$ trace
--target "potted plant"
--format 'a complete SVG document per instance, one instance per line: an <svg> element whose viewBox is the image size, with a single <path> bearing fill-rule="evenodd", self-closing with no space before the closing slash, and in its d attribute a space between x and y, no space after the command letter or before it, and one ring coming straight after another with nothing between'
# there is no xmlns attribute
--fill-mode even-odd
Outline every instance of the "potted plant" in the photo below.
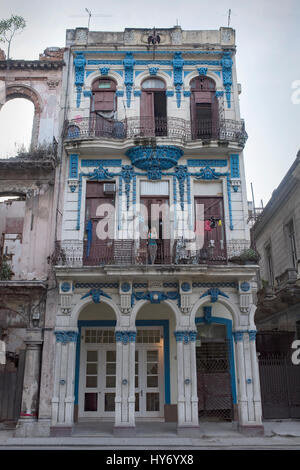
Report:
<svg viewBox="0 0 300 470"><path fill-rule="evenodd" d="M229 261L234 263L241 264L257 264L260 258L259 254L253 249L252 248L248 248L243 251L237 256L235 256L229 259Z"/></svg>

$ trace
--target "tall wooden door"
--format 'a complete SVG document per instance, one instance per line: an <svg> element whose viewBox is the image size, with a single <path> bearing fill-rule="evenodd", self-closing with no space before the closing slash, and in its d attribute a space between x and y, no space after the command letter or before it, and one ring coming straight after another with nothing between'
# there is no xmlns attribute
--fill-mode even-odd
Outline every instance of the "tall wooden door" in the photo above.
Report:
<svg viewBox="0 0 300 470"><path fill-rule="evenodd" d="M142 91L141 99L140 104L140 124L142 135L146 136L151 137L155 136L155 127L154 104L154 92L150 91Z"/></svg>
<svg viewBox="0 0 300 470"><path fill-rule="evenodd" d="M218 101L215 95L215 83L209 77L198 77L191 82L191 101L190 99L191 111L192 137L194 139L208 139L217 138L218 134L219 117L218 116Z"/></svg>
<svg viewBox="0 0 300 470"><path fill-rule="evenodd" d="M84 259L86 264L98 265L99 264L105 264L112 258L113 252L114 222L114 207L115 203L114 194L106 194L104 190L107 183L87 181L86 198L86 232L85 255Z"/></svg>
<svg viewBox="0 0 300 470"><path fill-rule="evenodd" d="M204 234L204 242L203 247L200 251L200 256L204 259L211 259L215 261L219 260L221 261L226 259L226 250L225 231L224 222L223 197L199 197L201 196L195 198L195 213L196 215L195 220L199 215L196 205L201 203L204 207L204 220L200 220L203 222Z"/></svg>

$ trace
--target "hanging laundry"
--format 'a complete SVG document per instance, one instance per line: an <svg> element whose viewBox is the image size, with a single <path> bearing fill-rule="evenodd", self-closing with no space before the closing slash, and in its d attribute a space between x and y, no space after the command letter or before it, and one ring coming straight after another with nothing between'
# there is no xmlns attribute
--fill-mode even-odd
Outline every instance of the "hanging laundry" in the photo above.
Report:
<svg viewBox="0 0 300 470"><path fill-rule="evenodd" d="M218 224L219 227L223 226L222 225L222 221L223 220L219 219Z"/></svg>
<svg viewBox="0 0 300 470"><path fill-rule="evenodd" d="M204 230L206 231L210 231L212 230L211 225L211 221L209 220L205 220L204 226Z"/></svg>

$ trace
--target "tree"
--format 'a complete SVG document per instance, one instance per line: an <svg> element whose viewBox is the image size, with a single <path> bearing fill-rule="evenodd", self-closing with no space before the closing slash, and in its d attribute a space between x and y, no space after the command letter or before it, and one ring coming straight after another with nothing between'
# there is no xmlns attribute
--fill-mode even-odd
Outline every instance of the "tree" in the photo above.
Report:
<svg viewBox="0 0 300 470"><path fill-rule="evenodd" d="M8 43L7 54L7 60L10 59L10 51L11 43L13 38L17 32L24 29L26 25L25 19L22 17L17 15L13 15L8 19L4 19L0 20L0 41L2 42L6 42Z"/></svg>

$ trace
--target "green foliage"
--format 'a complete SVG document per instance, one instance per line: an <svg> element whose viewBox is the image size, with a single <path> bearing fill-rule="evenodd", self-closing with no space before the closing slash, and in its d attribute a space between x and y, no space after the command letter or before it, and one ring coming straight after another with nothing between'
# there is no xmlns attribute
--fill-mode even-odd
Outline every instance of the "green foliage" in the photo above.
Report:
<svg viewBox="0 0 300 470"><path fill-rule="evenodd" d="M254 250L250 248L248 249L243 251L240 256L241 259L248 260L258 261L259 259L259 254Z"/></svg>
<svg viewBox="0 0 300 470"><path fill-rule="evenodd" d="M1 261L0 259L0 280L5 280L3 281L11 280L14 274L12 270L5 257L4 255Z"/></svg>
<svg viewBox="0 0 300 470"><path fill-rule="evenodd" d="M26 23L25 19L21 16L16 15L12 15L9 19L4 19L0 20L0 40L1 42L5 42L8 44L7 55L7 60L10 59L10 49L11 43L13 38L17 32L22 30L26 27Z"/></svg>

